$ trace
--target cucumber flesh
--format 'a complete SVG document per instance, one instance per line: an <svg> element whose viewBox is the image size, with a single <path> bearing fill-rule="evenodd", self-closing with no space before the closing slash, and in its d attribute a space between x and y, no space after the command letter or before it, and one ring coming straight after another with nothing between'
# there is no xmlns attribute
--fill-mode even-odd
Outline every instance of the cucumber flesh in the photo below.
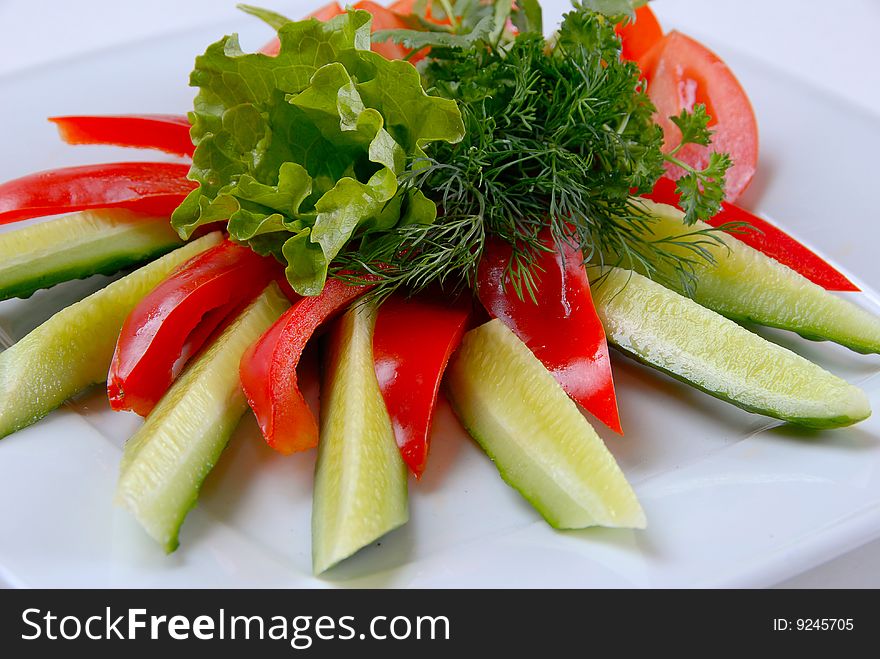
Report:
<svg viewBox="0 0 880 659"><path fill-rule="evenodd" d="M609 341L625 353L717 397L745 409L806 427L825 428L847 426L867 418L871 412L867 397L861 390L787 349L767 341L730 320L634 272L613 268L602 271L591 267L590 274L596 281L593 288L594 302Z"/></svg>
<svg viewBox="0 0 880 659"><path fill-rule="evenodd" d="M274 282L227 327L199 357L189 366L152 411L141 428L125 445L116 492L116 501L131 512L147 532L169 553L178 547L178 532L189 510L195 505L202 483L219 458L248 406L240 385L238 366L244 352L290 305Z"/></svg>
<svg viewBox="0 0 880 659"><path fill-rule="evenodd" d="M83 278L96 274L111 274L131 265L153 259L180 246L182 242L165 217L146 218L124 210L108 210L80 212L0 234L0 300L15 297L28 297L38 290L65 281Z"/></svg>
<svg viewBox="0 0 880 659"><path fill-rule="evenodd" d="M325 384L322 388L321 425L315 477L312 522L313 571L320 574L408 520L407 471L396 442L391 423L375 374L372 351L372 337L376 311L374 303L359 303L348 310L337 322L331 337Z"/></svg>
<svg viewBox="0 0 880 659"><path fill-rule="evenodd" d="M613 457L595 431L550 373L524 344L497 318L467 333L446 374L450 401L459 418L472 436L492 459L505 481L520 492L553 527L567 529L598 525L612 527L645 528L645 516L632 489Z"/></svg>
<svg viewBox="0 0 880 659"><path fill-rule="evenodd" d="M146 265L54 315L0 355L0 438L37 421L71 397L93 384L105 382L116 342L124 320L139 301L176 268L200 252L219 243L222 237L217 231L185 245Z"/></svg>
<svg viewBox="0 0 880 659"><path fill-rule="evenodd" d="M700 241L700 245L711 253L715 260L714 264L701 259L696 259L696 285L692 297L700 304L733 319L793 331L810 340L829 340L861 353L880 353L880 318L847 300L825 290L789 268L736 239L719 232L714 234L723 241L723 245L708 243L703 236L683 237L686 233L712 228L701 222L689 227L682 224L683 213L674 207L645 200L639 200L655 219L649 226L655 241L679 235L681 241ZM667 242L664 247L673 253L693 259L695 254L689 248ZM659 264L665 282L684 295L678 278Z"/></svg>

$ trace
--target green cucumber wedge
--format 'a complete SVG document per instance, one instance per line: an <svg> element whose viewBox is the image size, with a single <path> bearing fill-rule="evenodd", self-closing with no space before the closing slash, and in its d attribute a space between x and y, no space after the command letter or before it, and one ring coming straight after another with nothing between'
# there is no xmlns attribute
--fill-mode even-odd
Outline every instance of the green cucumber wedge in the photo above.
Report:
<svg viewBox="0 0 880 659"><path fill-rule="evenodd" d="M154 259L180 246L182 242L171 226L167 217L144 218L124 210L102 210L81 212L0 234L0 300L15 297L28 297L38 290L65 281L83 278L96 274L112 274L128 266Z"/></svg>
<svg viewBox="0 0 880 659"><path fill-rule="evenodd" d="M655 240L666 240L665 248L675 254L693 258L693 250L669 241L673 237L682 242L700 241L700 245L711 253L715 260L714 264L699 258L696 265L696 284L692 298L700 304L733 319L793 331L810 340L829 340L861 353L880 353L880 318L811 282L796 272L733 237L715 232L725 245L709 243L703 235L686 237L682 234L711 228L700 221L689 227L682 224L683 213L672 206L639 200L656 220L649 225ZM666 281L682 293L677 276L668 272L662 272Z"/></svg>
<svg viewBox="0 0 880 659"><path fill-rule="evenodd" d="M595 431L552 375L523 343L500 320L495 319L467 333L447 372L447 388L451 404L467 430L492 459L505 481L520 492L554 528L568 529L595 526L645 528L645 517L637 498L615 460Z"/></svg>
<svg viewBox="0 0 880 659"><path fill-rule="evenodd" d="M871 412L867 398L861 390L787 349L768 341L709 309L634 272L613 268L600 272L598 268L590 268L590 274L596 281L593 287L593 300L609 341L623 352L706 392L748 410L806 427L829 428L851 425L868 417Z"/></svg>
<svg viewBox="0 0 880 659"><path fill-rule="evenodd" d="M377 381L373 364L372 339L376 307L372 304L356 304L339 319L332 333L329 350L329 362L322 391L320 436L315 476L312 521L313 573L320 574L408 520L407 471L394 437L392 426Z"/></svg>
<svg viewBox="0 0 880 659"><path fill-rule="evenodd" d="M244 351L262 335L290 305L274 282L231 323L183 373L152 411L141 428L125 445L116 492L116 501L132 513L145 530L169 553L177 548L179 529L189 511L195 504L203 481L216 463L247 408L247 403L240 384L238 366Z"/></svg>
<svg viewBox="0 0 880 659"><path fill-rule="evenodd" d="M137 303L176 268L200 252L219 243L222 237L218 231L178 248L59 312L0 354L0 438L37 421L71 397L93 384L105 382L119 333L125 319Z"/></svg>

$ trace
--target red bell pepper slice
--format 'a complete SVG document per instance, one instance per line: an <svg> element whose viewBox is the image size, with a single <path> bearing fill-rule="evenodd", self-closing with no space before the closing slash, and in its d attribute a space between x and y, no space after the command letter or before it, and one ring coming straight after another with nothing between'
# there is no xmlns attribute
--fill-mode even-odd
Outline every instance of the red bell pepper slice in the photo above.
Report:
<svg viewBox="0 0 880 659"><path fill-rule="evenodd" d="M746 244L785 265L826 290L858 292L860 289L841 273L808 248L781 229L740 207L722 200L720 212L707 222L713 226L718 227L731 222L746 222L755 229L746 228L729 234ZM678 206L679 196L676 192L676 183L670 179L663 177L658 180L653 191L645 196L653 201Z"/></svg>
<svg viewBox="0 0 880 659"><path fill-rule="evenodd" d="M350 285L333 277L327 281L320 295L300 298L243 355L240 366L240 377L245 394L268 444L277 451L287 454L312 448L318 443L318 426L298 386L297 366L306 344L318 327L330 318L346 308L371 287Z"/></svg>
<svg viewBox="0 0 880 659"><path fill-rule="evenodd" d="M487 243L478 271L477 288L478 297L491 316L501 319L532 351L554 376L569 396L614 431L622 434L605 332L594 307L581 253L567 244L557 245L546 229L540 241L552 250L537 252L533 271L538 289L535 302L526 294L520 300L509 280L505 281L505 272L512 254L510 245L498 239Z"/></svg>
<svg viewBox="0 0 880 659"><path fill-rule="evenodd" d="M0 184L0 225L31 218L89 209L108 208L123 208L147 214L169 215L192 189L196 187L196 183L187 179L189 165L174 163L146 162L128 162L124 163L89 165L38 172Z"/></svg>
<svg viewBox="0 0 880 659"><path fill-rule="evenodd" d="M247 247L227 240L190 260L161 283L134 308L122 327L108 376L108 397L114 410L130 409L143 416L147 415L167 390L188 359L197 352L218 327L239 308L247 304L276 277L281 266L272 258L260 256Z"/></svg>
<svg viewBox="0 0 880 659"><path fill-rule="evenodd" d="M374 365L378 381L392 424L396 440L405 463L418 479L423 473L428 456L430 431L441 380L450 356L460 343L472 310L471 299L466 295L453 302L436 296L424 294L410 298L396 294L385 301L378 311L373 339Z"/></svg>
<svg viewBox="0 0 880 659"><path fill-rule="evenodd" d="M190 123L186 116L178 115L166 115L157 114L153 115L60 116L48 118L56 125L63 140L69 144L80 145L100 144L126 147L155 149L180 156L192 156L195 148L190 137Z"/></svg>

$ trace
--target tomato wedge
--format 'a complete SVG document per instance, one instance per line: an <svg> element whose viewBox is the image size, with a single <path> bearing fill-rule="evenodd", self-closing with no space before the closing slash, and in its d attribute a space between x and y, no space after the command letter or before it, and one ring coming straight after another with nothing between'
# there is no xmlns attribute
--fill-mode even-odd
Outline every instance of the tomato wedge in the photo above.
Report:
<svg viewBox="0 0 880 659"><path fill-rule="evenodd" d="M504 275L512 253L510 245L497 239L488 242L479 267L477 282L478 297L491 316L501 319L532 351L554 376L567 394L615 432L622 433L605 333L593 304L589 283L581 253L565 243L559 249L546 229L540 240L551 250L538 253L534 271L537 282L537 301L519 298Z"/></svg>
<svg viewBox="0 0 880 659"><path fill-rule="evenodd" d="M165 393L187 360L197 352L224 320L259 294L280 271L281 265L272 258L259 256L249 248L227 240L190 260L150 292L133 310L123 325L112 360L108 378L108 395L112 409L129 409L145 417Z"/></svg>
<svg viewBox="0 0 880 659"><path fill-rule="evenodd" d="M345 12L344 11L337 2L330 2L311 13L305 18L315 18L321 21L326 21L335 16Z"/></svg>
<svg viewBox="0 0 880 659"><path fill-rule="evenodd" d="M99 208L124 208L134 211L158 215L169 215L197 184L187 179L189 165L173 163L131 162L80 166L39 172L0 184L0 225L36 217Z"/></svg>
<svg viewBox="0 0 880 659"><path fill-rule="evenodd" d="M392 424L396 440L405 463L418 479L423 473L428 456L431 426L441 380L450 356L460 343L472 311L471 299L466 295L452 301L437 295L423 294L409 298L395 293L382 304L378 311L373 338L373 352L376 375Z"/></svg>
<svg viewBox="0 0 880 659"><path fill-rule="evenodd" d="M369 12L373 15L372 31L410 27L401 17L413 12L413 3L407 0L403 0L390 7L385 7L369 0L363 0L354 5L353 9L361 9ZM409 55L410 50L399 44L388 41L372 44L371 49L389 59L403 59ZM315 18L323 22L345 11L335 2L331 2L310 14L305 18ZM263 47L259 52L272 56L277 55L280 48L279 40L275 37ZM414 62L424 57L424 53L419 53L409 59ZM433 20L430 16L430 9L427 9L427 16L429 20Z"/></svg>
<svg viewBox="0 0 880 659"><path fill-rule="evenodd" d="M707 222L716 227L732 222L746 222L754 228L731 233L732 236L792 269L826 290L855 292L860 290L841 273L805 246L776 226L740 207L728 202L722 202L720 212ZM657 202L678 206L679 199L674 181L664 177L658 180L653 191L645 196Z"/></svg>
<svg viewBox="0 0 880 659"><path fill-rule="evenodd" d="M635 19L618 24L614 30L621 38L622 45L621 58L636 62L641 58L663 37L663 31L656 17L650 7L646 4L635 10Z"/></svg>
<svg viewBox="0 0 880 659"><path fill-rule="evenodd" d="M305 18L314 18L320 21L326 21L344 12L337 2L329 2L329 3L310 13ZM280 49L280 42L277 37L271 40L261 48L259 52L271 56L277 55Z"/></svg>
<svg viewBox="0 0 880 659"><path fill-rule="evenodd" d="M330 278L319 295L301 298L253 345L243 355L240 365L242 387L267 442L274 449L285 454L306 450L317 445L318 437L317 423L298 386L297 366L306 344L316 330L326 321L348 307L350 303L366 292L371 287L349 285L338 279Z"/></svg>
<svg viewBox="0 0 880 659"><path fill-rule="evenodd" d="M409 27L399 14L390 9L369 0L360 0L353 8L367 11L373 16L372 27L373 32L380 30L404 28ZM371 49L390 60L403 59L410 53L410 49L390 41L372 43Z"/></svg>
<svg viewBox="0 0 880 659"><path fill-rule="evenodd" d="M685 145L676 157L691 166L700 169L705 168L712 150L729 153L734 163L727 173L725 191L726 200L734 202L749 184L756 170L758 155L758 130L754 112L747 95L731 71L721 59L694 39L673 30L658 42L638 61L648 82L648 94L657 109L655 119L662 128L664 135L664 151L669 152L681 142L681 133L669 118L686 110L690 111L698 103L704 104L711 118L710 127L714 131L710 147L693 144ZM667 176L676 180L683 172L680 168L667 164Z"/></svg>
<svg viewBox="0 0 880 659"><path fill-rule="evenodd" d="M100 144L127 147L155 149L180 156L192 156L195 147L190 138L190 123L186 116L178 115L156 115L146 115L62 116L49 118L58 128L62 139L69 144L79 145Z"/></svg>

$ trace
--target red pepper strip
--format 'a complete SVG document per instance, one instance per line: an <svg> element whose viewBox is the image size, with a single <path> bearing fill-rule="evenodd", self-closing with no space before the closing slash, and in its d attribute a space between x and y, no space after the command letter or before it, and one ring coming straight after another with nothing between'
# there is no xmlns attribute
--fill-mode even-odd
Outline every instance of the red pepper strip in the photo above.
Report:
<svg viewBox="0 0 880 659"><path fill-rule="evenodd" d="M190 123L186 116L179 115L154 115L65 116L48 118L58 126L60 135L65 142L76 145L99 144L126 147L155 149L182 156L192 156L195 147L190 138Z"/></svg>
<svg viewBox="0 0 880 659"><path fill-rule="evenodd" d="M112 409L130 409L143 416L147 415L171 385L174 374L182 369L181 357L192 356L231 313L253 299L277 275L280 265L273 258L259 256L249 248L227 241L191 259L160 284L135 307L123 325L112 361L108 377L108 395Z"/></svg>
<svg viewBox="0 0 880 659"><path fill-rule="evenodd" d="M408 299L400 295L393 295L379 307L373 338L374 365L378 381L404 461L417 479L423 474L428 455L431 424L441 380L449 358L460 342L473 308L469 296L462 296L455 302L429 295L421 295Z"/></svg>
<svg viewBox="0 0 880 659"><path fill-rule="evenodd" d="M503 321L532 351L554 376L568 395L613 430L622 434L605 333L592 301L589 284L581 253L566 244L558 248L546 229L540 240L553 251L540 252L533 270L537 286L536 303L524 292L524 300L519 299L509 280L505 283L505 272L512 255L511 247L503 241L493 240L487 243L479 268L477 284L478 297L488 312Z"/></svg>
<svg viewBox="0 0 880 659"><path fill-rule="evenodd" d="M263 336L246 351L241 360L240 375L245 394L269 446L282 453L287 454L312 448L318 443L318 429L314 416L308 407L298 386L297 367L305 345L319 326L334 315L348 307L353 301L368 290L371 286L353 286L334 278L327 281L322 292L318 296L303 297L293 304Z"/></svg>
<svg viewBox="0 0 880 659"><path fill-rule="evenodd" d="M145 162L132 162L81 166L38 172L0 184L0 225L36 217L97 208L123 208L148 214L169 215L197 184L187 179L189 165L173 163Z"/></svg>
<svg viewBox="0 0 880 659"><path fill-rule="evenodd" d="M197 354L200 350L218 330L225 326L225 321L233 319L238 316L240 311L253 299L249 298L243 302L236 299L224 305L211 310L206 313L187 337L179 355L173 364L171 372L172 380L176 380L190 359Z"/></svg>
<svg viewBox="0 0 880 659"><path fill-rule="evenodd" d="M742 208L722 200L721 211L707 222L716 227L732 222L745 222L753 226L755 230L747 229L730 234L737 239L792 269L819 286L831 291L849 291L856 292L860 290L841 273L815 253L779 228ZM653 201L678 206L679 196L675 191L676 183L670 179L663 177L658 180L653 191L645 196Z"/></svg>

